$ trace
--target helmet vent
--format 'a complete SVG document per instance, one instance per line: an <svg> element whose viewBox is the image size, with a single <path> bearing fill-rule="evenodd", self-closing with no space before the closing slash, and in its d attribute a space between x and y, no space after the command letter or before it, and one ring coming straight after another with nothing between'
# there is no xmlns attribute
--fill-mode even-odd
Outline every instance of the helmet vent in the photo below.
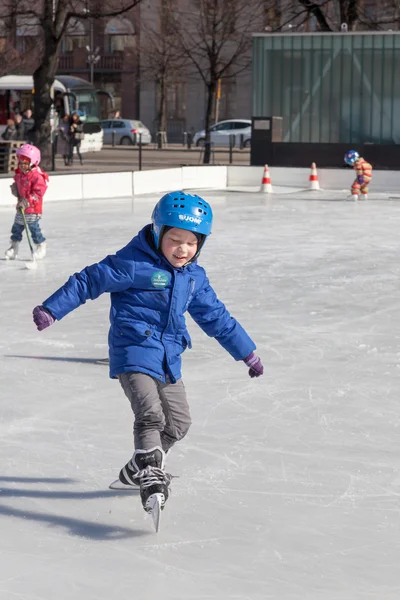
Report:
<svg viewBox="0 0 400 600"><path fill-rule="evenodd" d="M181 204L180 207L181 208L185 208L185 205Z"/></svg>

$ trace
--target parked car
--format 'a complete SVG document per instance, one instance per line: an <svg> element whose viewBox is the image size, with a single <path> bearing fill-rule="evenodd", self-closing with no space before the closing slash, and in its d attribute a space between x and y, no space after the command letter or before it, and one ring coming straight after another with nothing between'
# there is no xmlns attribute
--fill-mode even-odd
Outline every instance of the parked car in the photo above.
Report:
<svg viewBox="0 0 400 600"><path fill-rule="evenodd" d="M245 119L234 119L221 121L211 126L210 131L210 138L212 143L216 146L229 146L230 142L230 135L235 135L235 147L240 147L241 140L241 136L243 136L243 143L244 147L250 147L251 143L251 120ZM201 130L194 135L193 142L196 146L203 146L205 141L206 134L205 130Z"/></svg>
<svg viewBox="0 0 400 600"><path fill-rule="evenodd" d="M127 119L112 119L110 120L105 120L101 122L104 136L103 143L106 144L113 144L113 132L115 132L114 137L114 143L124 145L139 144L139 134L143 134L141 140L143 145L150 144L152 140L151 134L147 127L140 121Z"/></svg>

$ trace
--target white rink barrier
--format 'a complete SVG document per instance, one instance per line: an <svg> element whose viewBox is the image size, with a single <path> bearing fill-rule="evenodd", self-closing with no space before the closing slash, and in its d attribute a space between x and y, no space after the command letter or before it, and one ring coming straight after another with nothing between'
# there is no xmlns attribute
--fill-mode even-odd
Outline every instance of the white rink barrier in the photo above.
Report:
<svg viewBox="0 0 400 600"><path fill-rule="evenodd" d="M177 190L181 189L182 177L182 168L173 168L167 169L141 171L132 172L133 178L133 191L134 195L138 195L155 192L161 192L169 190Z"/></svg>
<svg viewBox="0 0 400 600"><path fill-rule="evenodd" d="M49 186L45 196L45 201L68 200L77 200L82 199L82 177L79 175L60 175L56 177L50 176Z"/></svg>
<svg viewBox="0 0 400 600"><path fill-rule="evenodd" d="M82 199L92 199L129 197L133 195L132 178L132 172L124 171L125 172L109 173L85 173L80 176L82 180Z"/></svg>
<svg viewBox="0 0 400 600"><path fill-rule="evenodd" d="M70 174L50 174L49 186L45 198L46 202L52 201L115 198L123 198L150 193L159 193L181 189L225 189L227 180L227 166L198 166L144 171ZM14 206L16 201L10 193L10 186L13 181L12 177L0 178L0 206Z"/></svg>
<svg viewBox="0 0 400 600"><path fill-rule="evenodd" d="M182 180L181 189L225 189L227 186L227 177L228 169L233 167L221 166L190 166L186 167L182 167Z"/></svg>
<svg viewBox="0 0 400 600"><path fill-rule="evenodd" d="M71 174L50 174L49 187L45 197L45 201L123 198L152 193L159 193L181 189L200 189L228 190L238 188L256 188L261 185L264 167L240 166L189 166L185 167L145 171ZM269 169L272 185L301 188L307 190L309 186L310 169L304 168L270 167ZM354 178L354 174L351 169L319 169L317 165L320 188L330 190L338 190L349 189ZM377 188L386 192L400 194L400 171L374 171L371 186L371 193L375 184ZM0 177L0 206L15 206L15 200L10 191L12 177ZM316 190L310 194L319 194Z"/></svg>

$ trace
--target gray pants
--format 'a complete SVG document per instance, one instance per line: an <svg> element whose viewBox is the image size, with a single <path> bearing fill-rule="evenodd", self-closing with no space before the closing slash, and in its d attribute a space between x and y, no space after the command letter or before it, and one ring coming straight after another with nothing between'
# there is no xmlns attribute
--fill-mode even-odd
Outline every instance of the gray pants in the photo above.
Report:
<svg viewBox="0 0 400 600"><path fill-rule="evenodd" d="M131 372L117 375L125 394L129 400L135 417L133 430L135 449L147 450L159 445L166 452L178 441L185 436L191 424L191 418L183 380L179 379L175 384L161 382L148 375L137 372Z"/></svg>

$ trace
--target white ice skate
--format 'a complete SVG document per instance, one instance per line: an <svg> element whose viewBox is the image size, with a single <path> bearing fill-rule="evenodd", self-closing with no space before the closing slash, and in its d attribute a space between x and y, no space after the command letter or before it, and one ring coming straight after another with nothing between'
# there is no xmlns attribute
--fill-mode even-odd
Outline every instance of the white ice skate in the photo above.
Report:
<svg viewBox="0 0 400 600"><path fill-rule="evenodd" d="M359 197L358 194L352 194L351 199L354 201L358 201Z"/></svg>
<svg viewBox="0 0 400 600"><path fill-rule="evenodd" d="M8 260L13 260L17 259L18 255L19 246L19 242L11 240L11 245L9 249L5 251L5 258Z"/></svg>
<svg viewBox="0 0 400 600"><path fill-rule="evenodd" d="M45 258L46 254L46 242L43 242L39 244L38 243L34 252L34 255L37 260L41 260Z"/></svg>

